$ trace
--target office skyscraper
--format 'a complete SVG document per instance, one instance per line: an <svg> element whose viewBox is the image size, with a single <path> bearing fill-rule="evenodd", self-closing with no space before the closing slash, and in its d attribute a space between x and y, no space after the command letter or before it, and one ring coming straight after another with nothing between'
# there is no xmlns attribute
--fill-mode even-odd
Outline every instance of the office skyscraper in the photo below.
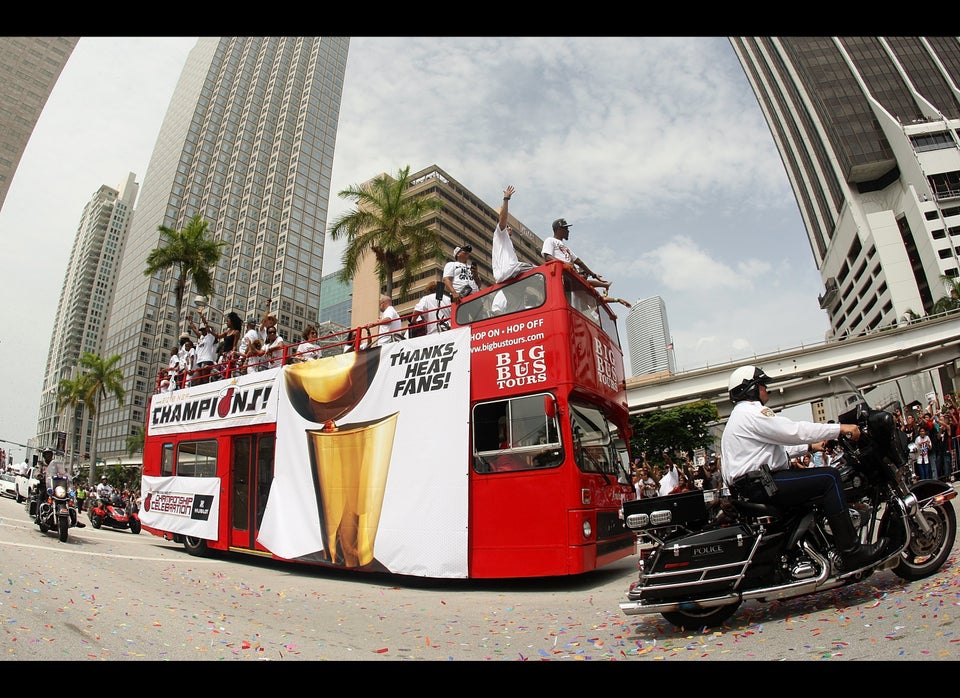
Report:
<svg viewBox="0 0 960 698"><path fill-rule="evenodd" d="M146 256L161 243L158 226L180 230L197 214L207 221L212 238L226 243L214 276L214 294L203 302L206 320L219 329L227 311L260 318L268 298L278 316L281 333L289 340L299 335L304 325L317 320L330 181L349 41L347 37L294 37L203 37L190 52L163 121L147 171L121 266L103 356L120 354L126 397L123 406L108 398L101 411L97 450L108 462L126 456L126 437L145 425L145 409L158 372L167 362L171 348L189 325L176 314L172 272L144 277ZM194 312L195 290L188 288L182 313Z"/></svg>
<svg viewBox="0 0 960 698"><path fill-rule="evenodd" d="M780 153L806 228L812 253L825 287L819 304L828 314L834 338L853 336L903 321L904 316L928 314L936 301L948 295L942 276L957 279L960 224L960 42L956 37L735 37L730 40L758 99Z"/></svg>
<svg viewBox="0 0 960 698"><path fill-rule="evenodd" d="M79 37L27 37L5 36L0 38L0 209L2 207L11 182L38 119L66 63L78 42Z"/></svg>
<svg viewBox="0 0 960 698"><path fill-rule="evenodd" d="M118 267L127 237L139 188L134 173L130 173L117 189L105 185L100 187L83 209L71 252L56 313L46 365L40 402L37 430L37 442L40 447L56 445L58 431L68 435L64 449L75 465L82 455L90 450L91 429L90 416L81 404L74 409L57 410L57 395L60 380L75 378L78 359L84 351L101 355Z"/></svg>
<svg viewBox="0 0 960 698"><path fill-rule="evenodd" d="M676 372L675 358L665 303L661 297L654 296L639 300L630 308L625 321L632 377L663 372Z"/></svg>

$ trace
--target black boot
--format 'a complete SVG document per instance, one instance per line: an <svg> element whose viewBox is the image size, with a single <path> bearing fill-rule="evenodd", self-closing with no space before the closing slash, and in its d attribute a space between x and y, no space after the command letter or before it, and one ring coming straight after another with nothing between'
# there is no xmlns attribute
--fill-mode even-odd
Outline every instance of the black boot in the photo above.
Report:
<svg viewBox="0 0 960 698"><path fill-rule="evenodd" d="M839 514L828 516L830 527L833 534L835 544L841 555L840 566L845 571L850 571L862 568L880 559L888 547L888 539L884 537L879 537L876 543L864 544L859 541L848 513L844 511Z"/></svg>

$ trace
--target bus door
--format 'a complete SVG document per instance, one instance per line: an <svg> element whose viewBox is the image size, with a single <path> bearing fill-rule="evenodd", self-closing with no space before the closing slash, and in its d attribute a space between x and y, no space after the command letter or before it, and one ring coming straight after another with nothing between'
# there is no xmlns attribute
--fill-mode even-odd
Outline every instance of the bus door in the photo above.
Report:
<svg viewBox="0 0 960 698"><path fill-rule="evenodd" d="M230 493L230 547L265 550L256 543L258 529L265 509L273 476L275 444L275 433L265 434L261 433L232 437L232 457L230 479L231 484Z"/></svg>

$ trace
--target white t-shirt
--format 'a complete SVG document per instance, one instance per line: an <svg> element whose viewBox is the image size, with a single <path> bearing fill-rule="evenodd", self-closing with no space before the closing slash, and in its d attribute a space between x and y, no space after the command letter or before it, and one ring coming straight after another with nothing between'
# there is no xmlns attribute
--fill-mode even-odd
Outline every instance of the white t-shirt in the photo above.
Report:
<svg viewBox="0 0 960 698"><path fill-rule="evenodd" d="M447 262L444 268L443 275L444 279L450 279L455 292L463 296L479 291L479 287L473 275L471 265L457 261Z"/></svg>
<svg viewBox="0 0 960 698"><path fill-rule="evenodd" d="M565 262L572 263L577 257L567 245L564 241L552 236L545 239L542 247L541 254L549 254L554 258Z"/></svg>
<svg viewBox="0 0 960 698"><path fill-rule="evenodd" d="M261 337L259 331L255 328L249 328L242 337L238 348L238 352L241 356L246 355L253 342Z"/></svg>
<svg viewBox="0 0 960 698"><path fill-rule="evenodd" d="M381 313L381 320L389 321L379 327L379 337L378 344L382 345L393 341L397 341L403 338L401 331L402 329L402 322L398 313L391 304Z"/></svg>
<svg viewBox="0 0 960 698"><path fill-rule="evenodd" d="M414 313L421 313L421 321L431 323L425 327L427 334L432 334L449 328L449 323L446 323L450 316L450 308L446 307L441 310L437 310L441 305L448 306L451 304L451 298L444 294L442 300L439 304L434 293L421 298L414 308ZM433 322L437 320L440 322Z"/></svg>
<svg viewBox="0 0 960 698"><path fill-rule="evenodd" d="M196 360L198 365L205 362L216 363L216 345L217 341L211 332L207 331L206 333L201 332L198 340L195 346L196 352Z"/></svg>
<svg viewBox="0 0 960 698"><path fill-rule="evenodd" d="M498 226L494 229L492 251L492 266L494 282L499 283L533 267L530 263L519 261L509 232Z"/></svg>

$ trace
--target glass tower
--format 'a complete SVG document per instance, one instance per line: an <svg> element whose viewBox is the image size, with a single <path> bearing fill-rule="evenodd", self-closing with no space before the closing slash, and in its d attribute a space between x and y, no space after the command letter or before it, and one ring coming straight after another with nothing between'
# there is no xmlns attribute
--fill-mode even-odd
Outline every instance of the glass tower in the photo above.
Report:
<svg viewBox="0 0 960 698"><path fill-rule="evenodd" d="M189 326L184 317L202 303L206 320L219 329L228 311L261 317L270 298L284 338L298 337L304 325L317 322L330 180L349 42L347 37L298 37L202 37L190 52L163 121L148 168L119 273L103 356L120 354L126 397L122 406L110 397L101 407L97 451L104 459L126 457L126 437L145 425L145 410L159 370L166 365L170 349ZM181 315L176 314L173 271L148 277L144 275L146 256L161 243L158 225L180 230L197 214L207 221L212 238L225 243L210 298L198 298L188 285Z"/></svg>
<svg viewBox="0 0 960 698"><path fill-rule="evenodd" d="M639 300L630 308L625 321L632 377L663 372L675 373L676 369L673 345L670 334L665 303L659 295Z"/></svg>

